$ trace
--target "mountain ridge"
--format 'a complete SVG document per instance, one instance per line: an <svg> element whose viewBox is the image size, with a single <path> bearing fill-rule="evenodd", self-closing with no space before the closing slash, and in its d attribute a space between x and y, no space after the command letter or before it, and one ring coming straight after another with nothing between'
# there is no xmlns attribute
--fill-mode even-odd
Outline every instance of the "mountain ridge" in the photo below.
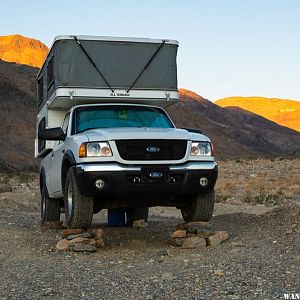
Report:
<svg viewBox="0 0 300 300"><path fill-rule="evenodd" d="M260 97L256 96L254 97L250 97L234 96L220 99L214 102L216 104L224 108L236 106L252 112L257 114L281 125L295 130L300 131L300 101L284 99Z"/></svg>
<svg viewBox="0 0 300 300"><path fill-rule="evenodd" d="M49 50L47 46L40 41L32 38L25 37L19 34L13 34L15 35L0 36L0 59L9 62L14 62L20 64L24 64L35 67L41 67L47 55Z"/></svg>
<svg viewBox="0 0 300 300"><path fill-rule="evenodd" d="M242 109L223 108L204 98L196 94L196 99L186 92L181 95L181 101L167 109L171 117L175 120L175 124L179 127L189 127L200 128L204 134L208 135L216 146L216 151L217 157L222 158L250 157L280 155L292 155L300 153L300 135L297 131L281 126L258 115Z"/></svg>

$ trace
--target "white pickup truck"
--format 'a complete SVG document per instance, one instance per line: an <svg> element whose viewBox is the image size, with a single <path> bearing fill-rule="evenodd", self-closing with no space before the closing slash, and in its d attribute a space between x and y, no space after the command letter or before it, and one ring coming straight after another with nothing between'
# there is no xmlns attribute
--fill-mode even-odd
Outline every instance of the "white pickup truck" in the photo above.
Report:
<svg viewBox="0 0 300 300"><path fill-rule="evenodd" d="M186 129L177 129L163 108L178 99L177 80L175 90L169 77L171 67L174 62L169 56L174 57L174 47L179 46L174 41L162 40L62 36L56 39L38 76L38 101L39 111L37 122L36 157L42 157L40 172L41 204L41 223L59 221L61 210L64 206L67 227L72 228L88 228L91 224L93 215L102 209L119 208L131 209L132 218L128 223L136 219L148 219L148 206L172 206L180 208L185 221L208 221L212 216L215 198L214 187L218 173L212 142L198 130ZM115 68L128 72L128 68L117 65L120 54L112 58L110 68L101 70L99 66L104 64L103 59L96 61L108 43L110 51L103 51L109 61L111 50L127 55L127 61L143 60L141 71L149 74L149 79L141 76L138 68L136 68L138 76L136 82L143 81L142 85L133 90L135 75L122 87L117 83L109 84L115 77L109 72ZM91 69L85 73L97 70L103 82L95 86L93 75L90 79L78 79L82 74L75 73L86 68L87 63ZM152 72L161 74L163 68L168 70L159 80L153 80L153 74L144 67L147 63L158 66ZM150 51L145 58L136 54L143 51L151 44ZM74 51L80 59L74 60ZM159 86L164 80L165 89ZM123 82L125 76L118 75ZM130 56L131 51L135 52L134 57ZM164 46L169 51L162 52ZM78 66L81 58L83 65Z"/></svg>

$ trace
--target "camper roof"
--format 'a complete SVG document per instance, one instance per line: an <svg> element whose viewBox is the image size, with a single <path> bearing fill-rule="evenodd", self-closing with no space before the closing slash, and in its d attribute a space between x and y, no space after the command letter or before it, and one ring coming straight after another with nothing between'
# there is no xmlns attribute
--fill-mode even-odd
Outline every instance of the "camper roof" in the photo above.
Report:
<svg viewBox="0 0 300 300"><path fill-rule="evenodd" d="M174 40L139 38L133 38L90 36L80 35L76 36L68 35L64 35L56 37L37 78L38 88L38 106L40 110L45 104L53 106L62 106L67 98L86 102L93 101L111 101L115 103L116 99L128 102L144 101L157 103L162 101L161 105L165 106L165 102L171 103L178 100L177 81L177 65L176 61L178 42ZM67 105L74 105L74 101L69 101Z"/></svg>
<svg viewBox="0 0 300 300"><path fill-rule="evenodd" d="M141 38L129 37L122 37L102 36L81 35L80 35L59 35L55 37L50 49L49 53L50 53L52 48L55 43L56 42L62 40L74 40L74 36L79 40L98 41L112 41L125 42L144 43L148 43L161 44L164 40L166 44L180 45L179 44L178 40L162 39ZM46 58L38 74L38 77L46 61Z"/></svg>
<svg viewBox="0 0 300 300"><path fill-rule="evenodd" d="M106 41L111 41L132 42L153 43L161 43L163 40L167 42L166 43L178 45L178 41L174 40L164 39L157 39L143 38L125 37L121 37L101 36L79 35L76 35L76 37L80 40L85 40ZM58 35L60 36L56 36L53 43L57 42L55 41L61 40L74 39L74 35Z"/></svg>

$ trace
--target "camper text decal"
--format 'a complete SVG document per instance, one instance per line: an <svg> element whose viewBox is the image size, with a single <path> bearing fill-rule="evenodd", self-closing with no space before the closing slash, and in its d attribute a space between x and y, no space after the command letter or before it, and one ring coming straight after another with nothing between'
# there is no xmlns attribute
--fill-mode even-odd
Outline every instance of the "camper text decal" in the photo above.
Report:
<svg viewBox="0 0 300 300"><path fill-rule="evenodd" d="M120 96L118 97L123 96L130 96L130 93L122 92L114 92L109 94L111 95L109 96Z"/></svg>

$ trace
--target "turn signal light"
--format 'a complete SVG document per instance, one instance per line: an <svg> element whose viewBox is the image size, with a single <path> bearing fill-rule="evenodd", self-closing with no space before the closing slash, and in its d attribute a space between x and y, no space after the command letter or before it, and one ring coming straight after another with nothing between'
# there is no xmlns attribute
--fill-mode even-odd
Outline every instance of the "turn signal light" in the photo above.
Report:
<svg viewBox="0 0 300 300"><path fill-rule="evenodd" d="M86 143L84 143L80 145L79 152L79 156L80 158L85 157L87 156Z"/></svg>

